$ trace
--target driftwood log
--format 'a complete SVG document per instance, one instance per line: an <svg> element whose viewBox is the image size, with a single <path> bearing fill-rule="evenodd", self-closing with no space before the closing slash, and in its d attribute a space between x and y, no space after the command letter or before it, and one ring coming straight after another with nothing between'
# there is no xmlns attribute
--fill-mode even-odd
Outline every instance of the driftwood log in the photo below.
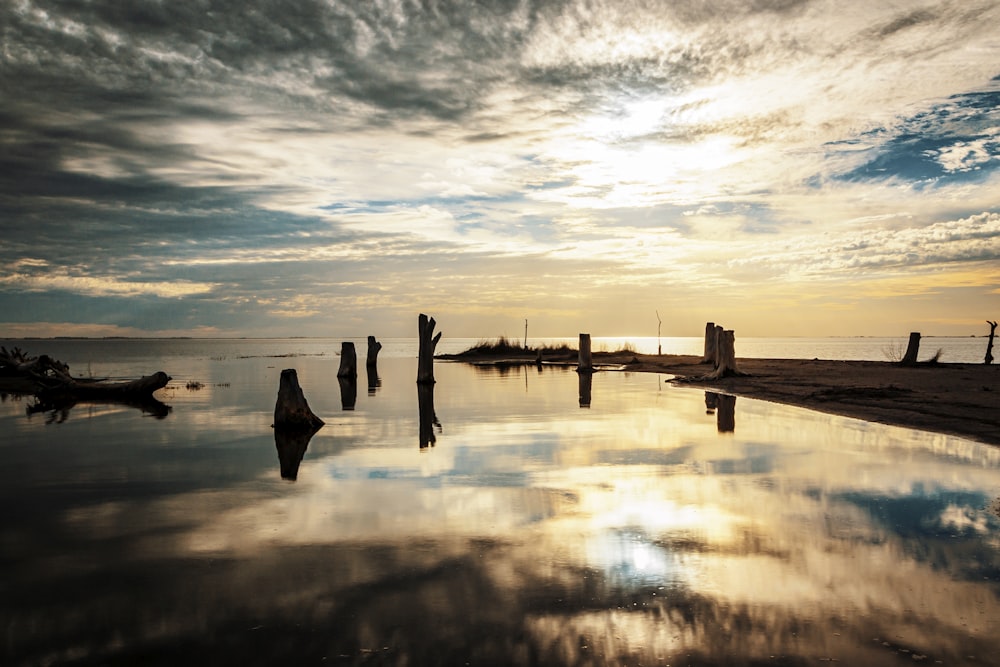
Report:
<svg viewBox="0 0 1000 667"><path fill-rule="evenodd" d="M47 401L57 398L64 403L75 400L106 400L118 402L134 401L141 402L152 397L154 392L165 387L172 378L162 371L130 381L113 382L71 377L67 364L43 354L37 357L31 357L17 347L10 350L0 346L0 375L20 383L27 393L33 393Z"/></svg>
<svg viewBox="0 0 1000 667"><path fill-rule="evenodd" d="M442 333L433 334L436 323L433 318L421 313L418 319L418 331L419 339L418 362L417 382L421 384L431 384L435 382L433 365L435 349L441 337Z"/></svg>
<svg viewBox="0 0 1000 667"><path fill-rule="evenodd" d="M289 430L318 430L325 423L311 411L298 382L296 369L286 369L281 372L278 394L274 414L274 428Z"/></svg>

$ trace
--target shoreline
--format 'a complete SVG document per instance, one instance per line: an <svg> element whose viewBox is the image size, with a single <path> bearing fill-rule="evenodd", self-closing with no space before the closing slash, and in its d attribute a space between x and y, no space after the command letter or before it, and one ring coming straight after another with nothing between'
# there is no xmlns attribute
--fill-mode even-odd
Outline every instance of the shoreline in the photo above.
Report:
<svg viewBox="0 0 1000 667"><path fill-rule="evenodd" d="M698 379L713 370L710 364L700 364L700 357L679 355L655 355L626 352L594 352L592 360L600 373L602 364L614 367L615 371L657 373L674 376L671 382L680 386L703 388L733 395L785 404L877 423L963 437L983 443L1000 446L1000 365L957 363L923 363L913 366L881 361L840 361L813 359L737 359L738 368L749 375L710 380ZM489 355L441 355L441 359L471 363L491 363L532 364L535 359L522 356L501 358ZM544 359L546 363L555 362L577 365L574 354Z"/></svg>

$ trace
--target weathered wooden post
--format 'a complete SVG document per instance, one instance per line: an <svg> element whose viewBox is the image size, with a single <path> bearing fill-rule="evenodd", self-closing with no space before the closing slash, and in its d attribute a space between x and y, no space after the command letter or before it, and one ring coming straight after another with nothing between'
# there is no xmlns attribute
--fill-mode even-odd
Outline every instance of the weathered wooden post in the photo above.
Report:
<svg viewBox="0 0 1000 667"><path fill-rule="evenodd" d="M906 351L900 363L903 365L913 365L917 363L917 359L921 336L920 332L911 332L910 335Z"/></svg>
<svg viewBox="0 0 1000 667"><path fill-rule="evenodd" d="M366 366L371 367L375 367L377 364L377 357L379 352L382 348L382 344L377 341L375 337L370 335L367 340L368 342L366 362Z"/></svg>
<svg viewBox="0 0 1000 667"><path fill-rule="evenodd" d="M593 372L591 344L591 337L589 333L579 333L578 365L577 372L584 373L588 373Z"/></svg>
<svg viewBox="0 0 1000 667"><path fill-rule="evenodd" d="M311 411L299 385L295 369L286 369L281 372L277 399L274 414L274 428L289 430L318 430L325 423Z"/></svg>
<svg viewBox="0 0 1000 667"><path fill-rule="evenodd" d="M338 378L357 378L357 359L355 346L353 342L342 342L342 347L341 351L340 366L337 374Z"/></svg>
<svg viewBox="0 0 1000 667"><path fill-rule="evenodd" d="M707 322L705 329L704 354L701 363L716 363L716 352L717 342L716 325L712 322Z"/></svg>
<svg viewBox="0 0 1000 667"><path fill-rule="evenodd" d="M986 321L990 326L990 330L984 363L989 366L994 359L992 352L994 342L995 332L998 325L997 321Z"/></svg>
<svg viewBox="0 0 1000 667"><path fill-rule="evenodd" d="M417 382L422 384L435 382L433 367L435 348L441 337L441 332L433 334L436 323L433 318L421 313L418 319L418 329L419 341L418 364Z"/></svg>

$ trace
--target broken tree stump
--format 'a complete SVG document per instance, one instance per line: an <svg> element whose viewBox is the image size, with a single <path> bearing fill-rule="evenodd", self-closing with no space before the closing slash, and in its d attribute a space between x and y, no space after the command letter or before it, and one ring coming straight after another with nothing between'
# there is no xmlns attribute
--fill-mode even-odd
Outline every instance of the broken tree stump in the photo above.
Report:
<svg viewBox="0 0 1000 667"><path fill-rule="evenodd" d="M998 325L997 321L986 321L990 326L990 330L984 363L987 365L991 365L994 359L992 352L994 342L995 332Z"/></svg>
<svg viewBox="0 0 1000 667"><path fill-rule="evenodd" d="M366 366L370 368L377 366L377 357L379 352L382 348L382 344L376 340L375 336L369 335L367 341L367 349Z"/></svg>
<svg viewBox="0 0 1000 667"><path fill-rule="evenodd" d="M917 363L917 357L919 349L921 336L920 332L911 332L910 334L906 351L900 363L903 365L913 365Z"/></svg>
<svg viewBox="0 0 1000 667"><path fill-rule="evenodd" d="M302 430L312 429L317 430L324 425L323 421L312 412L299 385L295 369L286 369L281 371L278 395L275 408L273 425L275 429Z"/></svg>
<svg viewBox="0 0 1000 667"><path fill-rule="evenodd" d="M340 364L337 376L339 378L357 378L357 358L355 346L353 342L342 342L342 346L340 358Z"/></svg>
<svg viewBox="0 0 1000 667"><path fill-rule="evenodd" d="M704 353L700 363L715 363L716 359L717 340L716 325L712 322L707 322L705 328Z"/></svg>
<svg viewBox="0 0 1000 667"><path fill-rule="evenodd" d="M589 373L593 372L591 344L591 337L589 333L579 333L578 363L577 372L582 373Z"/></svg>
<svg viewBox="0 0 1000 667"><path fill-rule="evenodd" d="M735 334L733 330L724 330L720 327L716 327L716 349L715 370L702 378L710 380L733 376L741 376L746 375L737 366L735 355Z"/></svg>
<svg viewBox="0 0 1000 667"><path fill-rule="evenodd" d="M419 342L418 363L417 382L421 384L430 384L435 382L433 367L435 348L441 337L441 331L434 336L434 330L436 323L433 318L421 313L418 319L418 330Z"/></svg>

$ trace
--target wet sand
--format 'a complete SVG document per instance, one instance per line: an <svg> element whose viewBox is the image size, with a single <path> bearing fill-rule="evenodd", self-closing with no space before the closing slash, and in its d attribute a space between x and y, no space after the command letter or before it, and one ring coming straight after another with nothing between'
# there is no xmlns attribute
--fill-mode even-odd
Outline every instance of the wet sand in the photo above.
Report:
<svg viewBox="0 0 1000 667"><path fill-rule="evenodd" d="M889 362L811 360L737 359L738 368L749 375L712 380L698 380L713 369L710 365L699 363L699 357L668 355L648 355L629 353L593 353L594 366L637 372L651 372L677 376L673 381L684 386L699 387L730 394L798 406L829 413L897 426L956 435L1000 446L1000 365L939 363L907 366ZM575 364L575 360L565 357L550 361ZM463 358L471 363L477 359Z"/></svg>

